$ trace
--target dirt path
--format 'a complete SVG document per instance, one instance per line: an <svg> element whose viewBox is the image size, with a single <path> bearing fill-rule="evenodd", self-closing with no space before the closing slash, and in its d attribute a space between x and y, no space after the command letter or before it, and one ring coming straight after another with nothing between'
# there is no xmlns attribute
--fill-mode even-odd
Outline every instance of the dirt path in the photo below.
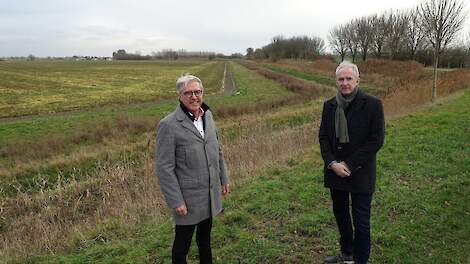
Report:
<svg viewBox="0 0 470 264"><path fill-rule="evenodd" d="M234 81L232 71L229 69L228 64L229 63L225 63L224 74L224 76L222 86L225 95L229 95L233 94L238 91L238 90Z"/></svg>

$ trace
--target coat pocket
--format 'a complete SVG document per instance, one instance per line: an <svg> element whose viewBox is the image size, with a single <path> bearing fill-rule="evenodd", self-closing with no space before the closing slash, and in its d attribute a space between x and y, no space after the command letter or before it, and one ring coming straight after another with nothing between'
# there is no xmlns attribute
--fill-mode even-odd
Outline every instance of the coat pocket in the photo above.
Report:
<svg viewBox="0 0 470 264"><path fill-rule="evenodd" d="M185 156L186 164L189 168L193 169L202 167L206 165L204 162L205 158L205 154L203 149L204 147L197 144L193 144L193 145L186 146L185 151Z"/></svg>
<svg viewBox="0 0 470 264"><path fill-rule="evenodd" d="M193 179L189 177L185 177L179 181L180 187L181 189L186 190L193 190L198 189L199 185L199 181L197 179Z"/></svg>

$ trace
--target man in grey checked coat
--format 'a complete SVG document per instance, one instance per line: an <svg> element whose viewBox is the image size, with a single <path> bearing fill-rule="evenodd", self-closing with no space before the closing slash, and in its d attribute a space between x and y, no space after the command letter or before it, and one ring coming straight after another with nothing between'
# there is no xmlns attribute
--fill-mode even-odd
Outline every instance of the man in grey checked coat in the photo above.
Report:
<svg viewBox="0 0 470 264"><path fill-rule="evenodd" d="M212 227L212 219L222 211L222 195L230 193L229 179L224 159L216 133L216 128L211 111L207 105L203 103L203 86L201 81L198 77L190 75L184 75L177 80L176 85L180 103L175 110L159 122L157 129L156 172L160 187L168 205L173 211L173 216L176 224L175 229L175 237L172 250L172 263L185 263L194 231L197 227L196 234L200 263L212 263L212 257L210 239L210 235Z"/></svg>

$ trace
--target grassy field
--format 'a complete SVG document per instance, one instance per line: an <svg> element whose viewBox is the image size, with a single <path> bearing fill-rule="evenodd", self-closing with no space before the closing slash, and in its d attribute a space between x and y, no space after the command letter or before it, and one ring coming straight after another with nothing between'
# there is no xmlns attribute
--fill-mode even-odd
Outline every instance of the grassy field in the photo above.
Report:
<svg viewBox="0 0 470 264"><path fill-rule="evenodd" d="M174 109L176 101L174 95L168 99L111 103L97 107L85 104L77 111L62 109L57 113L0 119L0 253L13 262L127 262L166 263L173 228L153 174L154 128L160 118ZM208 88L205 99L215 113L219 132L236 191L227 201L226 215L216 221L217 256L226 255L226 261L219 258L217 263L292 263L317 262L335 247L335 231L325 190L321 187L320 168L316 137L322 102L335 91L331 86L319 85L311 76L330 79L334 62L322 60L313 62L283 61L272 65L278 71L268 71L261 62L252 69L233 62L178 62L175 68L196 69ZM421 165L418 176L425 175L430 165L442 165L428 160L446 158L443 167L432 167L432 172L466 172L460 167L450 168L455 155L468 155L464 147L455 153L448 151L434 155L433 149L418 144L414 135L400 135L400 131L414 131L405 124L418 124L429 115L434 128L442 127L438 134L446 135L448 127L453 127L456 133L461 133L454 119L455 111L453 104L443 104L434 110L404 119L389 124L389 132L401 139L387 144L383 152L385 159L380 161L385 175L377 197L384 191L387 203L376 202L382 210L393 210L376 216L383 223L394 229L393 221L399 220L403 209L389 206L389 200L398 203L393 196L400 189L393 189L391 184L404 179L403 187L416 178L400 163L407 153ZM370 84L372 93L389 90L392 82L405 84L383 99L387 116L399 110L402 115L414 111L428 100L427 81L413 63L390 64L380 61L371 61L362 65L365 71L363 78ZM411 227L391 234L386 230L375 227L376 236L385 235L385 239L374 241L376 249L374 258L378 264L394 254L400 254L408 244L394 244L390 253L387 246L394 234L412 233ZM469 71L453 71L440 76L440 98L464 89L470 81ZM225 64L232 73L237 90L226 93L219 87ZM457 114L467 110L468 97L468 92L457 101ZM461 193L459 189L445 204L450 209ZM120 71L127 79L130 75L124 75L136 66L131 62ZM416 202L425 195L401 202L406 206ZM415 143L423 157L407 149ZM423 246L433 246L440 253L436 244L420 241ZM426 226L441 226L438 218ZM443 141L433 141L435 145L449 145ZM406 207L417 220L414 208ZM320 201L312 207L307 201ZM456 227L459 232L469 232L464 228ZM393 78L386 78L389 72L394 73ZM454 147L466 141L456 141ZM431 190L438 192L441 185ZM461 236L453 237L460 243ZM426 138L424 125L422 138ZM467 182L460 182L464 189ZM381 219L390 214L392 218Z"/></svg>
<svg viewBox="0 0 470 264"><path fill-rule="evenodd" d="M45 137L56 134L68 134L79 128L82 123L94 123L94 124L125 115L141 117L151 117L155 119L163 116L173 109L177 96L174 89L175 78L181 74L175 70L168 66L171 70L164 72L168 79L166 82L156 84L152 89L157 93L159 89L170 95L164 100L157 100L158 98L151 96L147 96L143 93L136 93L135 97L152 102L138 103L127 101L120 105L113 104L107 106L90 108L86 105L77 106L81 111L62 112L50 115L34 115L22 118L8 119L0 119L0 147L9 143L37 141ZM195 72L191 72L186 63L181 63L181 67L185 66L185 71L200 75L204 82L206 91L205 100L216 110L232 106L247 107L255 102L260 103L267 102L293 94L279 85L260 78L256 79L236 79L239 91L236 95L224 95L221 89L221 81L223 77L224 62L200 63L192 68ZM230 68L246 76L245 69L234 63L230 63ZM158 69L162 63L151 64L147 62L140 62L154 70ZM134 65L123 62L119 66L133 69ZM68 101L64 101L60 111L64 111L68 106ZM18 105L13 105L11 109L22 108ZM133 76L128 74L122 78L130 78ZM77 73L77 77L87 73ZM83 66L92 68L96 65ZM74 62L65 62L73 65ZM119 90L122 86L113 89Z"/></svg>
<svg viewBox="0 0 470 264"><path fill-rule="evenodd" d="M9 196L19 191L32 192L51 187L59 179L58 172L62 175L62 179L70 178L72 173L77 178L81 179L96 165L95 161L107 157L119 156L124 146L145 145L149 139L159 118L174 110L176 99L171 101L116 107L109 107L86 111L72 112L58 115L31 117L0 123L0 134L5 145L0 151L0 172L5 176L0 182L0 196ZM278 84L251 73L246 69L236 64L230 65L235 75L238 91L237 95L208 94L205 100L214 110L216 115L227 107L251 110L250 106L269 103L278 98L283 98L291 96L292 92L287 91ZM40 186L32 183L41 182Z"/></svg>
<svg viewBox="0 0 470 264"><path fill-rule="evenodd" d="M1 179L2 203L4 210L0 212L0 234L3 238L0 247L4 254L20 256L41 254L46 250L58 252L75 247L71 236L95 230L98 225L112 218L130 224L150 218L161 219L165 209L153 176L153 147L155 118L150 126L144 122L144 129L139 128L142 124L135 117L129 120L116 120L116 124L100 124L95 127L85 127L77 136L73 134L36 144L18 144L7 152L2 163L4 175L11 175ZM320 101L303 102L295 107L278 105L277 98L289 98L292 94L277 83L266 79L238 65L233 65L233 71L240 93L235 96L226 96L220 99L215 96L207 98L220 100L211 103L217 113L232 101L244 111L219 119L220 137L226 149L226 159L230 166L234 182L241 182L269 164L286 159L302 150L314 140L309 133L313 120L318 119ZM258 103L253 105L250 99Z"/></svg>
<svg viewBox="0 0 470 264"><path fill-rule="evenodd" d="M0 118L7 117L60 112L113 104L125 104L174 98L174 84L176 77L186 72L197 74L206 80L206 94L213 94L220 91L220 75L223 71L222 62L192 61L173 61L169 62L141 61L27 61L2 61L0 67Z"/></svg>
<svg viewBox="0 0 470 264"><path fill-rule="evenodd" d="M374 197L372 226L373 246L371 263L468 263L470 256L468 252L470 229L469 195L470 187L469 132L470 119L467 114L470 103L470 92L466 92L458 98L388 123L387 128L386 144L379 154L378 167L378 189ZM336 231L328 194L322 183L321 160L317 144L305 155L292 157L287 163L275 165L257 177L236 188L226 202L226 211L215 221L213 239L216 263L321 263L324 256L335 253L338 249ZM94 233L86 234L76 241L76 248L67 255L37 257L27 260L32 263L167 263L170 258L172 231L171 220L160 223L149 221L137 225L129 226L111 220L97 227ZM197 263L196 250L194 245L190 254L190 263Z"/></svg>

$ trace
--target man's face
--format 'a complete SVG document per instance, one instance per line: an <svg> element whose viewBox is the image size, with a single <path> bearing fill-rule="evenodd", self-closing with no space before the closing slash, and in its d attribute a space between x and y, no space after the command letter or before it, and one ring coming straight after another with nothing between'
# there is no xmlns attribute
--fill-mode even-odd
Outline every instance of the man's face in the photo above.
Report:
<svg viewBox="0 0 470 264"><path fill-rule="evenodd" d="M338 88L343 95L347 95L352 93L355 87L358 86L359 82L359 78L357 78L354 74L352 69L350 68L344 68L340 70L339 69L336 79L336 81Z"/></svg>
<svg viewBox="0 0 470 264"><path fill-rule="evenodd" d="M180 99L181 101L184 105L192 114L196 115L198 112L203 102L203 97L202 90L198 82L196 81L192 81L188 83L187 83L186 87L183 90L180 95ZM199 96L196 95L199 93Z"/></svg>

